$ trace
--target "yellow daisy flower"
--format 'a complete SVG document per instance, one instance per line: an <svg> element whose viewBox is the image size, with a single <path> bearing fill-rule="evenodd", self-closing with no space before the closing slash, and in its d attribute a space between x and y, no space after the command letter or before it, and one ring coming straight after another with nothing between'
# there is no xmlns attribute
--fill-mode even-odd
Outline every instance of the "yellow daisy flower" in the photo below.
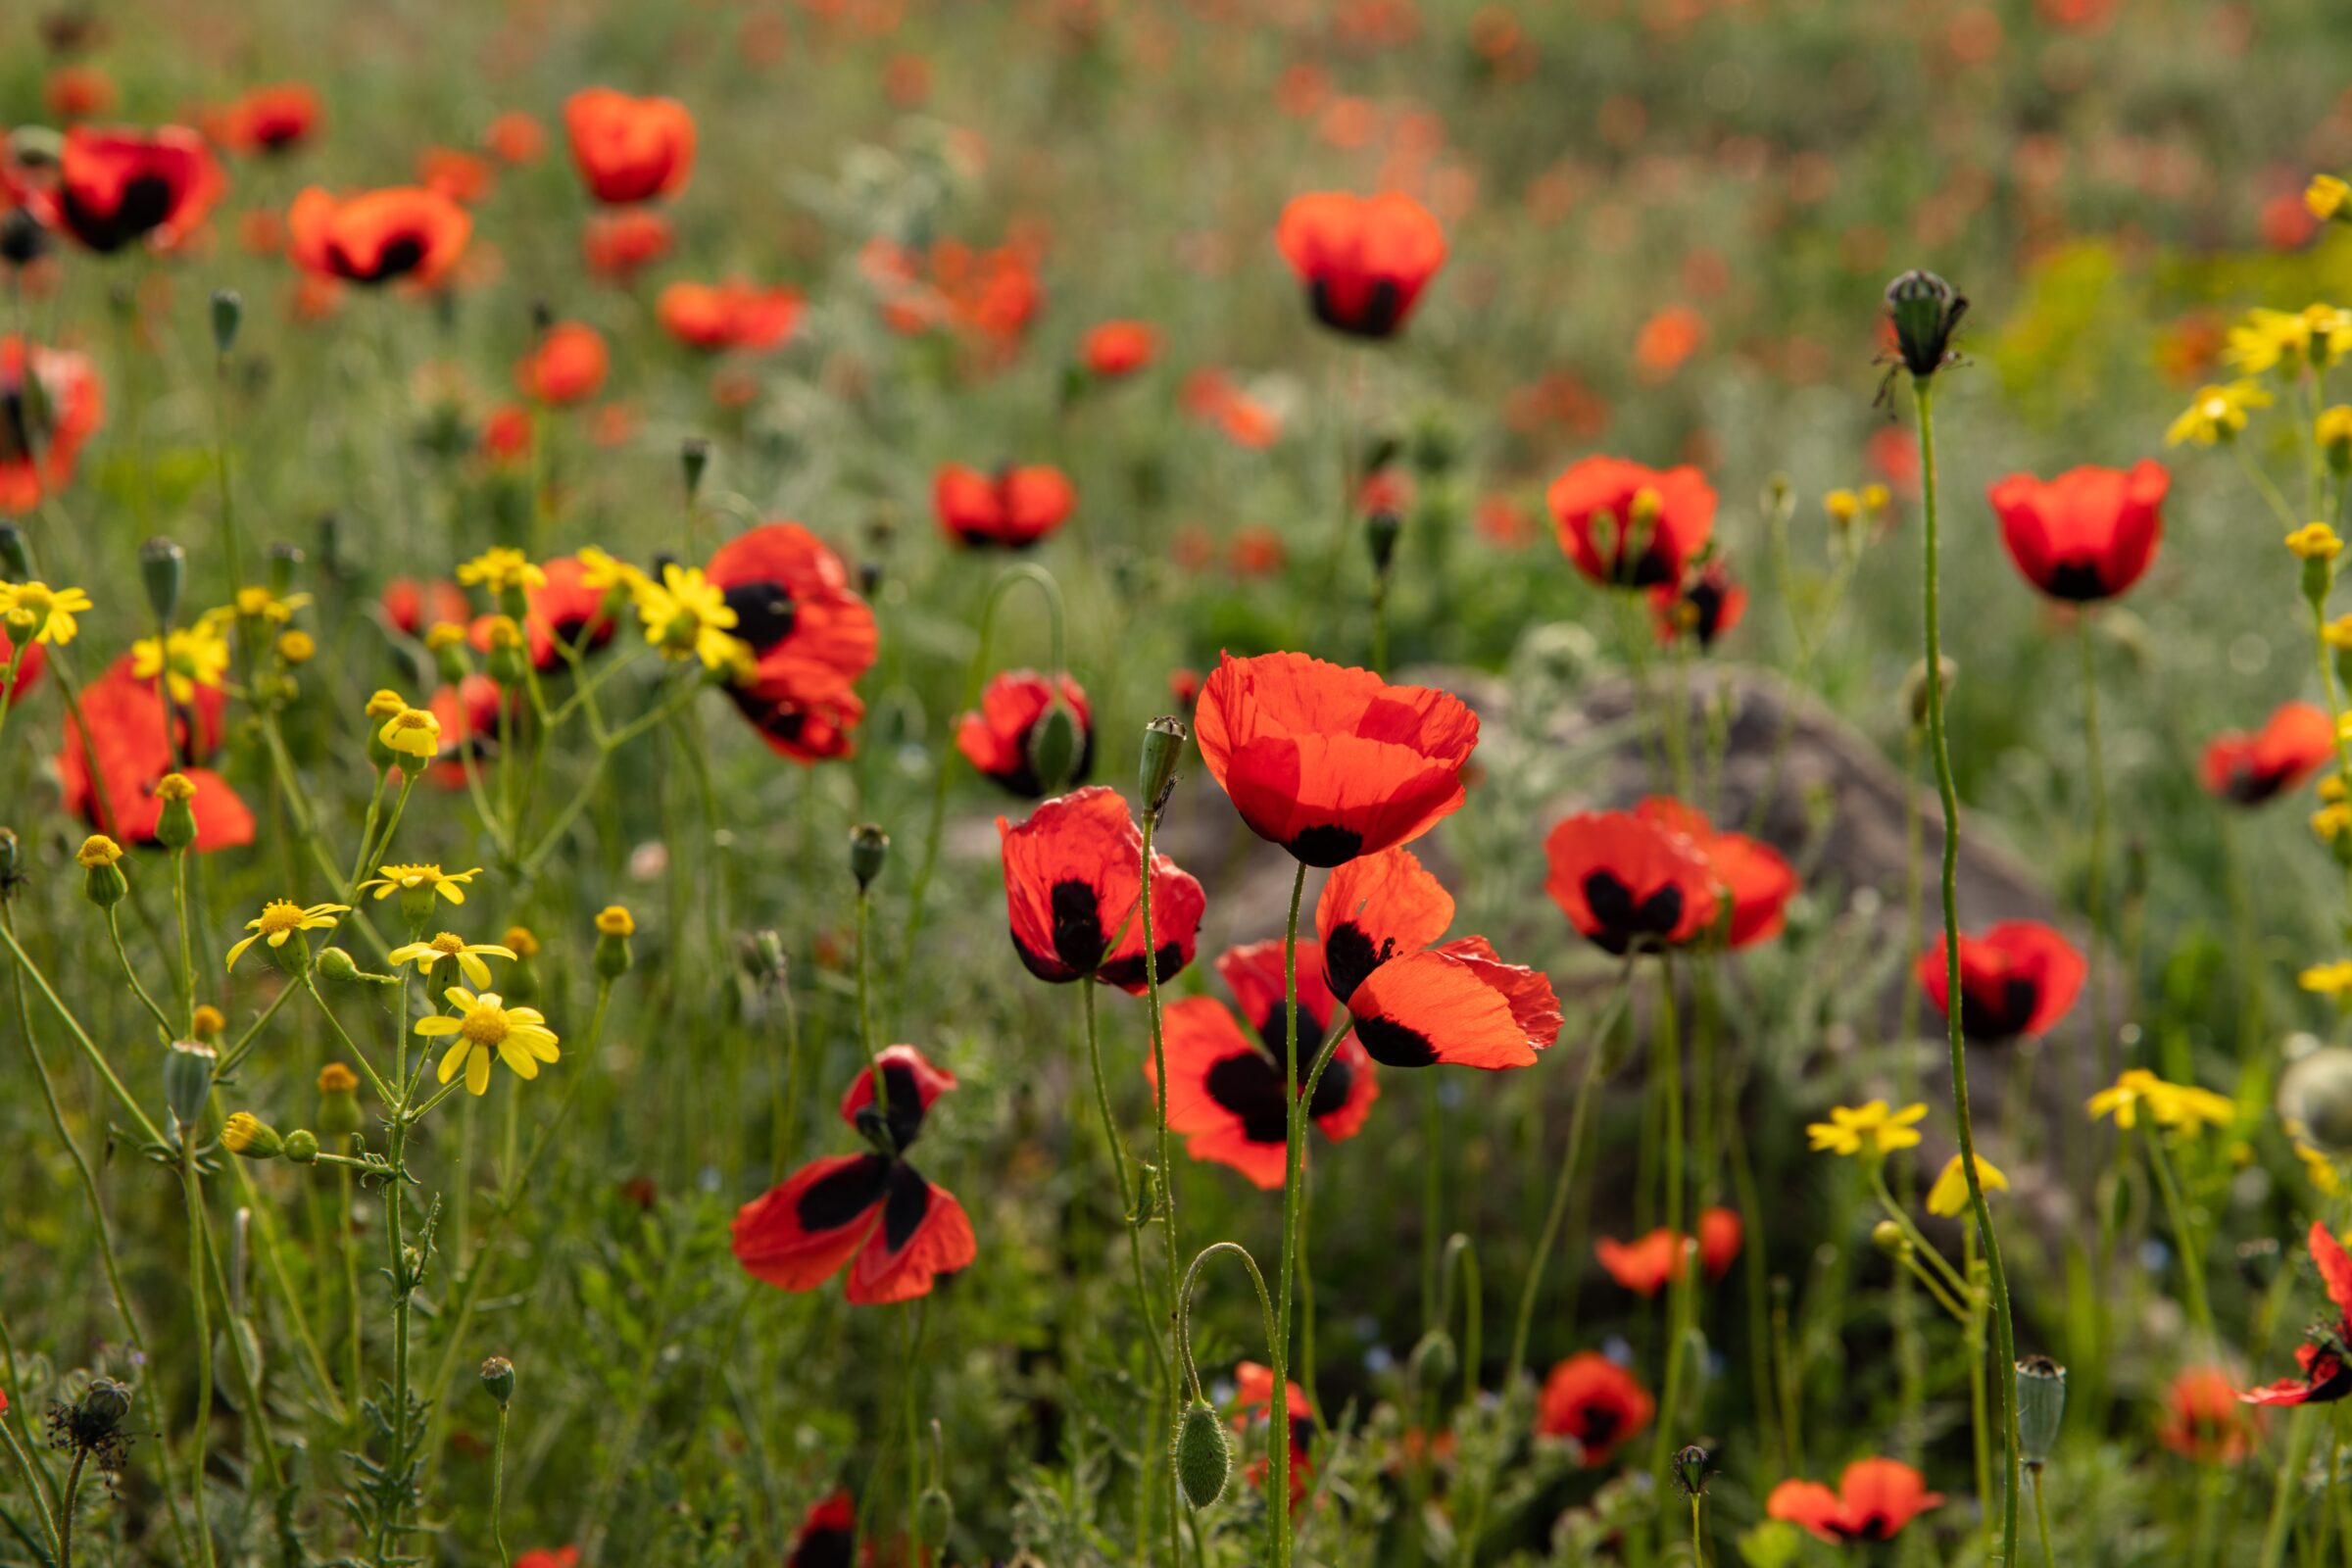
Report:
<svg viewBox="0 0 2352 1568"><path fill-rule="evenodd" d="M2241 379L2225 386L2206 386L2199 389L2188 407L2168 428L2166 439L2169 446L2189 442L2208 446L2233 438L2247 426L2249 410L2268 406L2274 401L2270 393L2253 381Z"/></svg>
<svg viewBox="0 0 2352 1568"><path fill-rule="evenodd" d="M378 740L392 752L428 760L439 755L441 730L440 719L426 709L405 708L402 711L387 720L378 732Z"/></svg>
<svg viewBox="0 0 2352 1568"><path fill-rule="evenodd" d="M89 612L94 605L84 590L76 587L54 589L42 582L32 581L20 584L0 584L0 615L4 615L11 630L21 638L27 636L38 643L62 646L71 643L78 632L77 614Z"/></svg>
<svg viewBox="0 0 2352 1568"><path fill-rule="evenodd" d="M2298 982L2302 989L2324 995L2339 997L2352 990L2352 960L2337 960L2329 963L2308 967L2299 973Z"/></svg>
<svg viewBox="0 0 2352 1568"><path fill-rule="evenodd" d="M441 958L454 958L467 978L479 987L488 987L493 979L482 955L515 960L518 955L507 946L484 944L468 944L453 933L441 932L430 940L413 943L391 951L387 957L395 965L414 961L421 972L428 975Z"/></svg>
<svg viewBox="0 0 2352 1568"><path fill-rule="evenodd" d="M2113 1086L2094 1095L2087 1102L2088 1114L2094 1119L2112 1115L2119 1129L2132 1129L2143 1113L2155 1124L2193 1134L2210 1125L2226 1125L2236 1117L2235 1102L2198 1087L2171 1084L2146 1069L2134 1068L2124 1071Z"/></svg>
<svg viewBox="0 0 2352 1568"><path fill-rule="evenodd" d="M665 564L661 585L647 584L638 591L638 606L647 636L668 659L698 658L707 669L721 671L748 659L748 647L728 632L739 623L736 612L726 604L723 590L707 580L702 569Z"/></svg>
<svg viewBox="0 0 2352 1568"><path fill-rule="evenodd" d="M1942 1217L1955 1217L1971 1205L1968 1185L1959 1154L1953 1154L1927 1195L1926 1205L1931 1213ZM1986 1192L2009 1191L2010 1185L2004 1173L1979 1154L1975 1162L1980 1182Z"/></svg>
<svg viewBox="0 0 2352 1568"><path fill-rule="evenodd" d="M444 995L458 1012L422 1018L415 1026L416 1034L428 1038L455 1037L437 1067L439 1081L447 1085L463 1068L467 1091L477 1097L487 1092L493 1053L524 1080L536 1078L541 1062L553 1063L561 1057L558 1039L538 1010L524 1006L507 1007L498 993L474 993L453 986Z"/></svg>
<svg viewBox="0 0 2352 1568"><path fill-rule="evenodd" d="M310 594L295 594L281 597L273 594L265 586L253 585L239 590L236 596L235 612L246 617L260 618L281 626L290 621L296 611L313 603Z"/></svg>
<svg viewBox="0 0 2352 1568"><path fill-rule="evenodd" d="M2352 186L2338 176L2322 173L2313 176L2304 193L2304 204L2313 217L2325 221L2340 218L2352 218Z"/></svg>
<svg viewBox="0 0 2352 1568"><path fill-rule="evenodd" d="M465 904L465 886L480 871L478 867L456 873L445 873L438 863L401 863L380 865L375 876L360 884L358 892L373 891L378 903L396 893L428 887L453 904Z"/></svg>
<svg viewBox="0 0 2352 1568"><path fill-rule="evenodd" d="M190 627L172 629L162 637L141 638L132 644L132 674L141 681L152 682L162 676L172 700L183 705L192 701L197 687L217 689L224 683L230 661L230 647L210 615Z"/></svg>
<svg viewBox="0 0 2352 1568"><path fill-rule="evenodd" d="M647 573L632 564L617 559L600 547L591 545L576 551L576 558L582 565L581 583L589 589L607 592L618 587L633 595L651 583Z"/></svg>
<svg viewBox="0 0 2352 1568"><path fill-rule="evenodd" d="M529 562L521 550L509 547L493 547L474 559L458 566L457 575L460 582L469 586L482 586L494 593L543 586L547 579L543 569Z"/></svg>
<svg viewBox="0 0 2352 1568"><path fill-rule="evenodd" d="M226 967L233 969L240 956L257 941L265 941L271 949L281 949L297 932L333 929L341 912L347 912L350 906L332 904L302 906L287 901L270 901L260 916L246 924L252 934L236 943L227 953Z"/></svg>
<svg viewBox="0 0 2352 1568"><path fill-rule="evenodd" d="M1914 1125L1927 1115L1927 1106L1921 1102L1893 1111L1884 1100L1875 1100L1859 1107L1836 1106L1830 1110L1830 1122L1809 1124L1806 1129L1814 1152L1827 1152L1841 1155L1853 1155L1867 1152L1882 1154L1917 1145L1922 1140Z"/></svg>

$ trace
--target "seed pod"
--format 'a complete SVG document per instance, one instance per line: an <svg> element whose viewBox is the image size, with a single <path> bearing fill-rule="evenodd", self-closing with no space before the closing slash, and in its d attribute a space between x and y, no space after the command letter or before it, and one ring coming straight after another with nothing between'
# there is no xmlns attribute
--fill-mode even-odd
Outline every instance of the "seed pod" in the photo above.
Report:
<svg viewBox="0 0 2352 1568"><path fill-rule="evenodd" d="M20 525L12 522L0 522L0 576L12 581L23 582L33 578L26 537Z"/></svg>
<svg viewBox="0 0 2352 1568"><path fill-rule="evenodd" d="M479 1368L479 1376L482 1387L502 1409L508 1405L514 1390L515 1376L514 1366L507 1357L494 1355L484 1360Z"/></svg>
<svg viewBox="0 0 2352 1568"><path fill-rule="evenodd" d="M1366 523L1366 543L1375 574L1385 576L1389 572L1401 532L1402 520L1395 512L1384 509L1372 514Z"/></svg>
<svg viewBox="0 0 2352 1568"><path fill-rule="evenodd" d="M1894 327L1904 367L1915 379L1924 380L1940 368L1949 357L1952 338L1969 303L1938 275L1923 270L1911 270L1898 275L1886 288L1885 298Z"/></svg>
<svg viewBox="0 0 2352 1568"><path fill-rule="evenodd" d="M1205 1508L1219 1499L1231 1476L1232 1454L1229 1438L1213 1407L1198 1399L1184 1413L1174 1439L1174 1455L1179 1483L1189 1503L1196 1509Z"/></svg>
<svg viewBox="0 0 2352 1568"><path fill-rule="evenodd" d="M224 357L232 351L238 336L242 318L242 302L237 290L220 289L213 293L210 300L210 321L217 354Z"/></svg>
<svg viewBox="0 0 2352 1568"><path fill-rule="evenodd" d="M2047 1355L2035 1354L2020 1359L2015 1366L2016 1406L2020 1454L2026 1465L2038 1471L2055 1450L2063 1419L2066 1396L2066 1369Z"/></svg>
<svg viewBox="0 0 2352 1568"><path fill-rule="evenodd" d="M140 547L138 562L143 585L151 608L159 622L171 625L183 588L185 576L185 551L174 540L155 536Z"/></svg>
<svg viewBox="0 0 2352 1568"><path fill-rule="evenodd" d="M167 1106L180 1128L194 1127L211 1094L217 1060L213 1048L199 1041L174 1041L169 1049L164 1063L164 1087Z"/></svg>
<svg viewBox="0 0 2352 1568"><path fill-rule="evenodd" d="M1711 1468L1711 1455L1703 1446L1691 1445L1684 1447L1675 1454L1672 1461L1672 1474L1677 1486L1687 1497L1696 1498L1704 1496Z"/></svg>
<svg viewBox="0 0 2352 1568"><path fill-rule="evenodd" d="M869 822L859 824L851 831L850 865L860 891L867 889L886 864L890 843L889 836L877 825Z"/></svg>
<svg viewBox="0 0 2352 1568"><path fill-rule="evenodd" d="M919 1494L915 1511L915 1532L918 1543L935 1552L944 1548L954 1524L954 1504L948 1494L934 1484Z"/></svg>

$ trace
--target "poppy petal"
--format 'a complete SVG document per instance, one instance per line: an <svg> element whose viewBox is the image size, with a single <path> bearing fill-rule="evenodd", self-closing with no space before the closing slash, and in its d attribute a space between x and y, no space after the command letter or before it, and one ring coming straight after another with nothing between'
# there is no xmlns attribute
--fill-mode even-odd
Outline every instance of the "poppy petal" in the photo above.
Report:
<svg viewBox="0 0 2352 1568"><path fill-rule="evenodd" d="M1372 1059L1386 1066L1417 1066L1446 1063L1494 1069L1531 1065L1556 1037L1561 1018L1548 982L1539 975L1466 954L1430 950L1383 965L1358 988L1349 1007L1356 1037Z"/></svg>
<svg viewBox="0 0 2352 1568"><path fill-rule="evenodd" d="M739 1263L754 1277L792 1292L811 1290L836 1274L875 1227L895 1162L876 1154L830 1156L810 1162L775 1189L741 1207L732 1225L732 1247Z"/></svg>
<svg viewBox="0 0 2352 1568"><path fill-rule="evenodd" d="M951 1194L925 1181L912 1167L898 1161L889 1172L881 1221L855 1259L848 1280L848 1299L855 1304L877 1304L911 1299L931 1293L936 1277L967 1268L977 1255L976 1240L962 1207Z"/></svg>

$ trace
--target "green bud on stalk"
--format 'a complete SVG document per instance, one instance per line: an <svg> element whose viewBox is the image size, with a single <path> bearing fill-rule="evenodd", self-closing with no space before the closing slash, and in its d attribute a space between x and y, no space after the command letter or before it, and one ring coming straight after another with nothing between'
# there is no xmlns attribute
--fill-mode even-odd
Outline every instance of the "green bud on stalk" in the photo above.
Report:
<svg viewBox="0 0 2352 1568"><path fill-rule="evenodd" d="M1916 270L1902 273L1888 284L1885 298L1892 320L1903 365L1915 379L1924 380L1936 373L1950 359L1950 344L1959 322L1969 307L1967 300L1936 273Z"/></svg>
<svg viewBox="0 0 2352 1568"><path fill-rule="evenodd" d="M890 842L888 835L875 823L860 823L852 830L850 858L851 868L861 892L868 888L886 865Z"/></svg>
<svg viewBox="0 0 2352 1568"><path fill-rule="evenodd" d="M507 1357L494 1355L482 1361L479 1370L479 1379L484 1390L502 1409L508 1405L514 1394L515 1383L515 1373L512 1362Z"/></svg>
<svg viewBox="0 0 2352 1568"><path fill-rule="evenodd" d="M1184 723L1173 715L1159 715L1145 726L1138 782L1146 815L1156 819L1162 812L1174 786L1188 737L1188 731Z"/></svg>
<svg viewBox="0 0 2352 1568"><path fill-rule="evenodd" d="M1027 745L1028 761L1044 795L1059 795L1081 767L1083 746L1079 722L1071 707L1056 694L1031 728Z"/></svg>
<svg viewBox="0 0 2352 1568"><path fill-rule="evenodd" d="M283 1154L289 1161L300 1164L311 1164L316 1162L319 1152L318 1138L313 1131L298 1129L283 1135Z"/></svg>
<svg viewBox="0 0 2352 1568"><path fill-rule="evenodd" d="M1219 1499L1231 1476L1232 1454L1229 1438L1214 1409L1205 1401L1196 1400L1182 1416L1174 1441L1174 1456L1179 1484L1189 1504L1196 1509L1204 1509Z"/></svg>
<svg viewBox="0 0 2352 1568"><path fill-rule="evenodd" d="M242 319L242 303L240 294L232 289L220 289L213 292L210 301L210 321L217 354L224 358L232 352L238 337Z"/></svg>
<svg viewBox="0 0 2352 1568"><path fill-rule="evenodd" d="M183 590L185 575L185 551L175 541L162 536L148 539L140 548L138 562L143 585L150 606L159 623L168 626L172 625Z"/></svg>
<svg viewBox="0 0 2352 1568"><path fill-rule="evenodd" d="M218 1058L212 1047L199 1041L173 1041L168 1049L164 1064L164 1089L167 1107L179 1128L195 1127L211 1095Z"/></svg>

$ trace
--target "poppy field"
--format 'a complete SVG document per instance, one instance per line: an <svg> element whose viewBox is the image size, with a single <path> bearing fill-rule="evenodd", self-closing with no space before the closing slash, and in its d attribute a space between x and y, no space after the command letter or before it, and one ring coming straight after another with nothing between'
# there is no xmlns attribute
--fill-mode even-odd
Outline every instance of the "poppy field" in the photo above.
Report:
<svg viewBox="0 0 2352 1568"><path fill-rule="evenodd" d="M34 3L0 17L0 1567L1407 1568L2318 1568L2352 1551L2352 591L2351 16L2330 0L709 0Z"/></svg>

